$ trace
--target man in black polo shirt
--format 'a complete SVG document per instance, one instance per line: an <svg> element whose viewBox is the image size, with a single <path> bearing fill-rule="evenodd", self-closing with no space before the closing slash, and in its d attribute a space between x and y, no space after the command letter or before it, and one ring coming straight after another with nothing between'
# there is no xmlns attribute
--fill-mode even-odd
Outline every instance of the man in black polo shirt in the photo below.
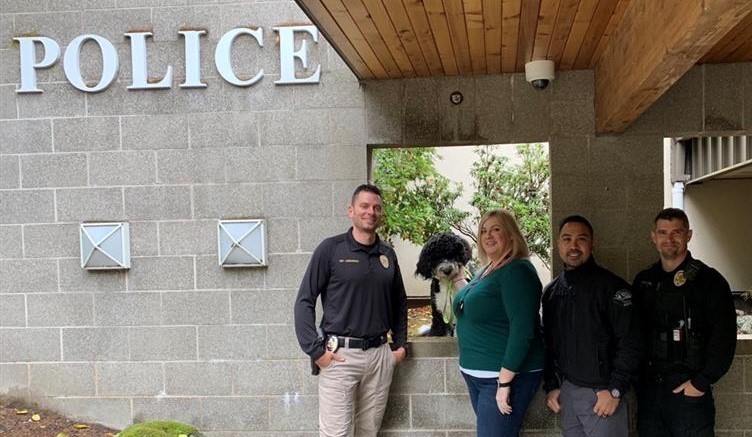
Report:
<svg viewBox="0 0 752 437"><path fill-rule="evenodd" d="M376 233L382 214L381 196L378 187L368 184L357 186L347 212L353 226L346 232L326 239L315 250L300 287L294 308L296 334L301 347L314 361L315 370L319 370L319 427L321 436L376 436L383 418L394 368L406 356L407 318L406 294L395 252L385 243L381 241ZM317 333L315 310L319 295L322 302L323 314L320 326L321 334ZM391 330L394 352L387 343L387 334Z"/></svg>

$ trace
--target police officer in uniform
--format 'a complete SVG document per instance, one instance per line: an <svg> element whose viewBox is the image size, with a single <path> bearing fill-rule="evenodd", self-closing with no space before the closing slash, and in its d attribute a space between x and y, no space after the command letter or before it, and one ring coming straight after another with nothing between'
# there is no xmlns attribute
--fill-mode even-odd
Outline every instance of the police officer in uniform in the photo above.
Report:
<svg viewBox="0 0 752 437"><path fill-rule="evenodd" d="M626 437L628 433L628 414L626 402L622 400L639 368L641 352L639 331L633 311L632 297L629 284L618 276L597 264L592 254L594 244L592 226L583 216L568 216L560 223L557 248L566 269L546 288L543 298L543 321L546 346L546 361L544 389L547 393L547 406L559 415L563 437Z"/></svg>
<svg viewBox="0 0 752 437"><path fill-rule="evenodd" d="M368 184L357 186L347 213L353 225L347 232L325 239L315 250L300 286L294 307L296 336L302 349L312 360L314 374L318 374L319 408L319 430L322 437L342 436L375 437L382 421L395 365L406 357L407 317L406 295L395 251L375 234L382 215L381 195L378 187ZM316 326L316 302L321 297L323 313L318 330ZM394 352L386 341L389 331L393 337Z"/></svg>
<svg viewBox="0 0 752 437"><path fill-rule="evenodd" d="M637 275L633 284L636 300L641 313L647 351L637 389L638 401L638 429L640 437L697 437L714 437L715 410L711 387L728 371L734 357L736 342L736 329L734 305L729 285L718 271L693 258L687 248L692 235L687 216L683 210L668 207L657 215L651 237L659 253L660 261Z"/></svg>

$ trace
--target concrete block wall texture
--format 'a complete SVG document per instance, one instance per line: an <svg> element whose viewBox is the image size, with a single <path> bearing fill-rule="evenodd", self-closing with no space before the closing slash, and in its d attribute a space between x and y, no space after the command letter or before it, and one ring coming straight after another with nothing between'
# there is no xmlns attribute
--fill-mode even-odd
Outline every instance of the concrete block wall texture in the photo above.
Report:
<svg viewBox="0 0 752 437"><path fill-rule="evenodd" d="M323 237L346 229L345 209L353 187L366 179L364 100L357 81L339 59L323 37L310 49L309 64L323 67L320 85L279 86L278 46L271 26L309 21L293 2L184 1L30 2L24 8L10 2L0 2L0 60L0 298L0 395L17 396L72 415L122 427L136 420L169 417L197 424L211 435L291 435L316 429L316 385L292 332L292 306L298 283L313 249ZM38 72L41 95L21 95L14 92L19 80L17 46L9 42L13 36L32 32L57 39L63 48L76 35L95 32L114 42L122 61L118 80L100 94L83 94L67 83L60 65ZM133 266L129 271L93 272L81 270L78 258L78 223L101 220L130 222ZM268 220L268 268L223 270L216 263L216 220L258 216ZM236 70L266 70L262 81L250 88L233 87L218 77L211 54L219 36L233 27L260 24L265 32L264 49L238 39ZM171 90L131 92L125 89L130 80L130 49L122 33L139 27L153 27L155 35L149 42L150 75L161 75L169 63L176 71ZM177 31L185 25L205 26L210 33L202 42L202 73L207 89L178 89L183 67L183 46ZM96 79L100 67L97 60L83 66L84 74ZM86 46L81 59L95 54Z"/></svg>
<svg viewBox="0 0 752 437"><path fill-rule="evenodd" d="M311 252L323 237L346 230L345 207L354 186L366 179L367 145L448 145L548 141L550 145L554 221L573 211L591 216L602 241L597 253L602 263L629 278L654 257L646 236L651 218L662 202L660 153L663 135L698 133L727 126L750 131L752 86L745 88L744 98L717 102L703 90L712 77L750 79L750 65L693 69L623 136L597 137L594 132L592 73L562 73L545 93L532 90L521 75L409 80L359 83L322 36L311 48L309 64L323 66L320 85L275 86L279 69L272 25L309 22L293 1L131 0L85 1L54 0L0 1L0 229L0 394L21 397L74 416L121 427L135 421L166 417L193 423L213 437L317 435L317 387L292 331L292 301ZM397 373L383 434L398 436L473 436L473 418L452 344L444 342L417 353ZM80 32L101 34L114 43L122 60L119 78L104 92L84 95L66 82L60 65L39 72L40 95L18 95L18 49L9 38L32 31L58 39L62 48ZM263 269L220 269L215 252L216 220L258 216L268 220L269 266ZM130 271L90 272L78 265L77 226L81 221L129 221L133 262ZM231 28L252 24L264 27L264 49L239 39L236 69L251 72L263 67L267 76L250 88L234 87L218 77L211 56L219 36ZM155 36L148 42L150 74L160 78L169 63L176 70L172 90L130 91L130 51L124 31L153 27ZM202 75L206 89L180 89L183 50L177 32L184 25L209 29L202 43ZM751 359L749 350L736 357L731 384L717 388L730 412L749 405L752 387L748 379ZM538 397L527 420L528 435L557 435L555 420ZM718 414L730 436L752 431L752 424L725 411ZM458 89L466 96L462 106L450 105L447 94ZM96 81L100 66L91 60L82 70ZM97 58L86 47L81 59Z"/></svg>

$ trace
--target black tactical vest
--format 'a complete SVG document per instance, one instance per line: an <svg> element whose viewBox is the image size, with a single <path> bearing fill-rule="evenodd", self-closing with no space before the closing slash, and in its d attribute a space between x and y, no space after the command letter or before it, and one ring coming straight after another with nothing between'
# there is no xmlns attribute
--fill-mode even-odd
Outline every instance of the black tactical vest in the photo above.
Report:
<svg viewBox="0 0 752 437"><path fill-rule="evenodd" d="M698 260L691 259L672 273L664 272L659 265L654 266L637 284L646 318L645 322L649 324L648 340L649 367L656 372L689 370L694 371L701 369L706 361L705 349L710 323L708 312L708 292L703 284L703 273L708 267Z"/></svg>

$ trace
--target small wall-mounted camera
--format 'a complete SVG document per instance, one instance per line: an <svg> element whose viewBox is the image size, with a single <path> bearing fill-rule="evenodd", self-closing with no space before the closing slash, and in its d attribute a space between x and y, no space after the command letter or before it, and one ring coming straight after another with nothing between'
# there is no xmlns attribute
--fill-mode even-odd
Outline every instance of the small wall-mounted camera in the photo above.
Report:
<svg viewBox="0 0 752 437"><path fill-rule="evenodd" d="M528 62L525 65L526 80L536 89L540 90L544 90L555 77L555 63L551 60L537 60Z"/></svg>

